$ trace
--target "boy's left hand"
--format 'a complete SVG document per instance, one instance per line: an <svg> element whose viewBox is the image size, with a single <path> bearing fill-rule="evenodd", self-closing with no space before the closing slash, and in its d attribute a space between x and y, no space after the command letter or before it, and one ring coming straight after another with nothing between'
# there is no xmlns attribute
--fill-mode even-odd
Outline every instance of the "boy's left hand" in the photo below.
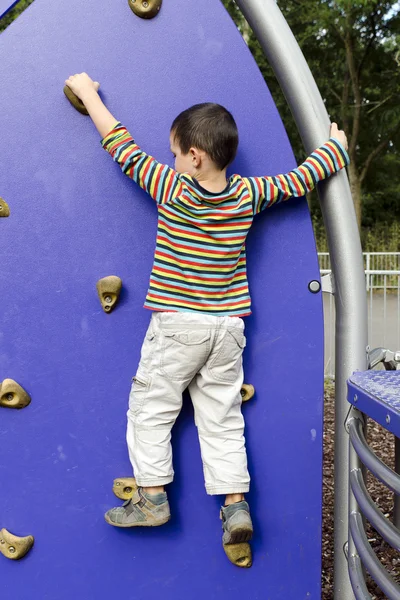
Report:
<svg viewBox="0 0 400 600"><path fill-rule="evenodd" d="M348 143L346 135L344 131L338 129L338 127L336 123L332 123L331 126L330 133L330 137L335 139L339 141L345 149L347 152L348 148Z"/></svg>
<svg viewBox="0 0 400 600"><path fill-rule="evenodd" d="M80 74L76 74L68 78L65 83L72 91L83 102L85 102L85 97L89 93L98 91L100 86L99 82L93 81L85 72Z"/></svg>

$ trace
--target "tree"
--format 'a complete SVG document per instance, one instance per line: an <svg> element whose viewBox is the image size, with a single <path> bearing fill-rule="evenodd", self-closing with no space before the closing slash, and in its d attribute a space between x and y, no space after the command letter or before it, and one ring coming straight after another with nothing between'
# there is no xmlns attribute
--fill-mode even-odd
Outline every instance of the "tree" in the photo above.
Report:
<svg viewBox="0 0 400 600"><path fill-rule="evenodd" d="M400 40L400 7L398 2L377 0L282 0L279 5L295 35L309 64L330 113L331 119L338 122L348 132L350 163L348 171L351 189L359 225L362 221L363 197L382 191L374 186L374 174L384 161L386 172L390 166L391 178L399 171L400 157L397 151L400 139L400 52L398 44ZM299 141L293 130L293 120L289 118L286 104L277 90L271 71L253 35L245 25L244 20L233 0L224 0L225 5L241 30L245 32L249 47L258 63L278 106L297 154ZM396 191L398 207L400 197L400 190L398 185Z"/></svg>

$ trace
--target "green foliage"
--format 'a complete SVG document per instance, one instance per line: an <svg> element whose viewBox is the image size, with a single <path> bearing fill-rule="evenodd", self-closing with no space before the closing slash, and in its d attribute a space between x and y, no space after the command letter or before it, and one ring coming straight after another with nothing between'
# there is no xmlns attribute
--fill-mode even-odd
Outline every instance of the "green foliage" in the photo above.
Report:
<svg viewBox="0 0 400 600"><path fill-rule="evenodd" d="M371 227L363 229L363 247L365 251L400 252L400 219L391 223L380 223Z"/></svg>
<svg viewBox="0 0 400 600"><path fill-rule="evenodd" d="M395 221L400 224L400 179L399 156L397 152L393 151L388 151L383 155L379 161L379 169L372 169L368 175L366 180L365 191L363 197L365 208L364 226L367 228L372 228L378 224L385 226L389 226ZM400 252L400 243L398 248Z"/></svg>
<svg viewBox="0 0 400 600"><path fill-rule="evenodd" d="M0 20L0 34L4 30L35 0L21 0L18 4L1 19ZM10 0L10 5L12 1Z"/></svg>
<svg viewBox="0 0 400 600"><path fill-rule="evenodd" d="M352 159L362 183L363 226L362 235L365 244L387 245L392 246L398 241L392 225L393 221L400 222L400 91L400 7L398 2L374 0L280 0L279 5L301 47L327 106L331 119L346 129L349 138L354 144ZM269 87L286 128L298 162L304 158L304 150L288 107L271 70L256 39L245 23L233 0L223 0L224 4L248 41L248 45ZM310 202L318 243L321 250L327 248L318 203L313 195ZM376 227L377 235L372 233Z"/></svg>

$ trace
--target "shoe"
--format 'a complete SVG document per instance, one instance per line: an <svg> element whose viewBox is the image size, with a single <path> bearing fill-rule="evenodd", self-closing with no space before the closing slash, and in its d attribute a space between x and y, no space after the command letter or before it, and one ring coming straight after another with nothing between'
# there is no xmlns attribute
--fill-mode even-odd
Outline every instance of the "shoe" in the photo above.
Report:
<svg viewBox="0 0 400 600"><path fill-rule="evenodd" d="M231 563L238 567L243 568L250 568L252 565L252 554L251 549L249 543L241 543L237 544L224 544L223 547L226 554Z"/></svg>
<svg viewBox="0 0 400 600"><path fill-rule="evenodd" d="M222 539L223 545L237 544L247 542L251 540L253 533L253 528L249 510L249 504L245 501L241 501L221 508L221 515L223 531L223 537Z"/></svg>
<svg viewBox="0 0 400 600"><path fill-rule="evenodd" d="M133 497L125 502L122 506L111 509L105 515L106 522L113 526L122 528L135 527L139 526L144 527L160 526L168 522L171 517L169 505L166 492L152 495L144 492L139 486L134 492Z"/></svg>

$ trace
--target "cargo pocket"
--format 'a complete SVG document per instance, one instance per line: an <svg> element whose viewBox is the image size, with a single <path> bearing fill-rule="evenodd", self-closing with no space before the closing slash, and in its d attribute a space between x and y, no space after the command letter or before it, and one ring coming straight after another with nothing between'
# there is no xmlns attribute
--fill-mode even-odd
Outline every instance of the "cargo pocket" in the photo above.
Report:
<svg viewBox="0 0 400 600"><path fill-rule="evenodd" d="M142 374L139 370L132 380L132 384L129 397L129 409L132 414L137 415L141 410L147 397L148 391L150 387L151 382L151 378L143 373Z"/></svg>
<svg viewBox="0 0 400 600"><path fill-rule="evenodd" d="M246 338L242 329L226 329L225 334L220 342L221 346L209 363L208 368L211 374L216 380L224 382L234 383L240 375L242 367L242 357L243 351L246 345Z"/></svg>
<svg viewBox="0 0 400 600"><path fill-rule="evenodd" d="M192 379L197 372L204 364L210 351L210 331L189 330L173 331L164 330L162 333L161 370L167 377L174 380L181 381Z"/></svg>

